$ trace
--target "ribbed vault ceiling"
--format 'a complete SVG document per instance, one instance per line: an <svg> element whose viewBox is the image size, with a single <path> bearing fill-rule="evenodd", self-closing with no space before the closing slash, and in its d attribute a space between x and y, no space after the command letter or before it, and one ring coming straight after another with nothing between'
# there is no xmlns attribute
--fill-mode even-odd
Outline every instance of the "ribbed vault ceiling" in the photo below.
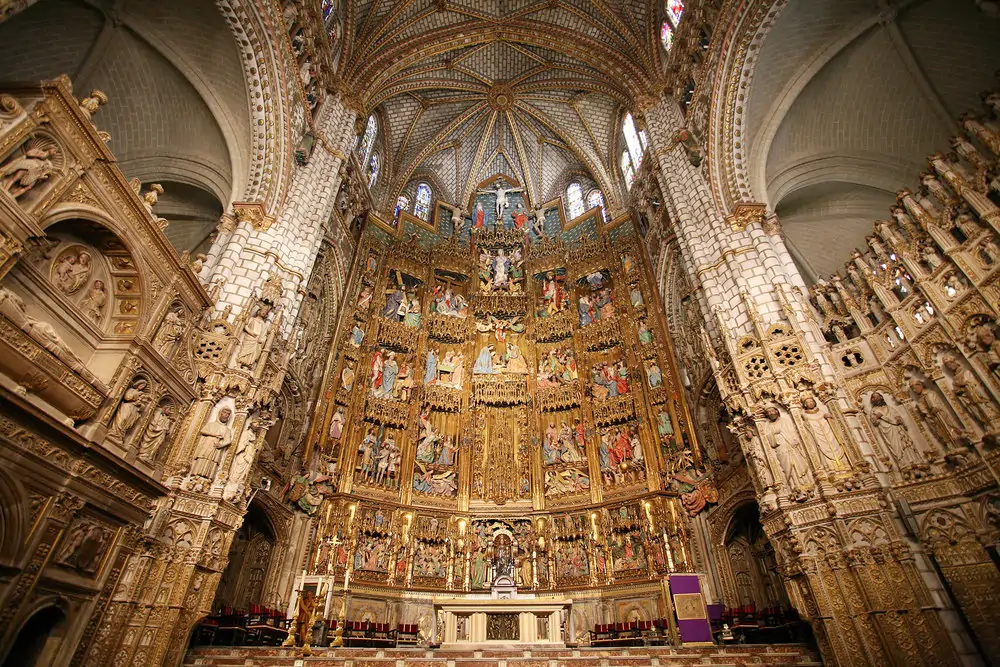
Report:
<svg viewBox="0 0 1000 667"><path fill-rule="evenodd" d="M383 202L391 201L414 175L432 174L443 199L465 204L478 183L496 172L512 175L526 187L533 204L554 197L570 172L588 172L604 191L610 207L621 201L621 185L616 166L616 128L630 101L647 90L662 56L655 28L656 0L347 0L347 29L340 57L342 77L356 90L363 91L365 107L377 110L382 124L383 171L378 194Z"/></svg>

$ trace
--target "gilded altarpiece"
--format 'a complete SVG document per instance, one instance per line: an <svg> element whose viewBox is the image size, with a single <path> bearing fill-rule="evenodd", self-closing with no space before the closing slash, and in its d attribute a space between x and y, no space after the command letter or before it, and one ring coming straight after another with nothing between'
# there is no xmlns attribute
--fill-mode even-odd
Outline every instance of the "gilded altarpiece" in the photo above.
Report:
<svg viewBox="0 0 1000 667"><path fill-rule="evenodd" d="M502 225L490 220L481 227L433 239L370 226L362 237L347 291L316 449L320 462L333 472L337 492L324 506L308 568L310 576L326 576L352 592L352 609L361 610L368 596L394 595L387 587L410 591L484 591L503 573L521 590L593 589L628 582L657 582L669 572L690 570L687 524L678 490L665 486L671 471L704 466L688 422L661 313L655 308L649 269L627 216L605 226L596 214L580 225L592 234L542 236L507 223L505 210ZM412 605L400 609L398 621L429 625L425 609ZM597 602L579 604L580 622L601 616ZM495 205L489 194L480 196L487 209Z"/></svg>

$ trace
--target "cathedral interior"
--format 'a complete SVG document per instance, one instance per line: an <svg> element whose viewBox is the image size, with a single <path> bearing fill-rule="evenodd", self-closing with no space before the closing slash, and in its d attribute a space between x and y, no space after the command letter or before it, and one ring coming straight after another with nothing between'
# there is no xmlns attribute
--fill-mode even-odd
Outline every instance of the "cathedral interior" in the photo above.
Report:
<svg viewBox="0 0 1000 667"><path fill-rule="evenodd" d="M191 665L502 667L612 665L1000 666L1000 2L985 0L6 0L0 1L0 667L173 667Z"/></svg>

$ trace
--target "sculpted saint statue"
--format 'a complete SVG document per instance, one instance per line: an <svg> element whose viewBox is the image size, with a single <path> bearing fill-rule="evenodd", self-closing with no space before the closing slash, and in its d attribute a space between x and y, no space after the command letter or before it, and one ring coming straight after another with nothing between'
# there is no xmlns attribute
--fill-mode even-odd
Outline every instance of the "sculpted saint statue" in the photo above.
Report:
<svg viewBox="0 0 1000 667"><path fill-rule="evenodd" d="M954 439L953 434L954 428L948 415L948 410L944 403L933 390L929 390L923 380L916 378L909 379L909 385L916 397L914 404L917 414L936 439L946 448L950 447Z"/></svg>
<svg viewBox="0 0 1000 667"><path fill-rule="evenodd" d="M870 421L886 452L899 469L922 463L912 440L909 435L904 421L897 411L887 403L880 392L873 392L870 399L871 406L868 416Z"/></svg>
<svg viewBox="0 0 1000 667"><path fill-rule="evenodd" d="M147 427L138 450L138 455L141 460L154 461L161 447L169 435L173 425L173 404L167 403L157 408Z"/></svg>
<svg viewBox="0 0 1000 667"><path fill-rule="evenodd" d="M997 409L987 397L978 379L962 364L954 356L948 355L941 360L942 368L952 374L951 387L954 399L962 408L966 412L981 424L984 428L989 429L997 418Z"/></svg>
<svg viewBox="0 0 1000 667"><path fill-rule="evenodd" d="M810 473L808 463L800 447L794 423L789 415L783 413L776 407L772 405L764 410L765 421L761 425L761 436L765 443L772 448L781 468L787 485L795 493L801 493L801 489L806 488L810 485Z"/></svg>
<svg viewBox="0 0 1000 667"><path fill-rule="evenodd" d="M258 307L256 313L245 323L236 364L240 367L253 370L264 347L268 325L267 318L270 313L270 308L266 304Z"/></svg>
<svg viewBox="0 0 1000 667"><path fill-rule="evenodd" d="M232 410L226 406L220 410L215 421L209 421L201 429L196 450L195 465L193 472L204 477L212 477L215 473L233 439L233 433L229 424L232 417Z"/></svg>
<svg viewBox="0 0 1000 667"><path fill-rule="evenodd" d="M254 463L257 449L257 433L253 427L247 427L241 437L229 472L229 476L223 496L230 501L236 500L245 488L245 480Z"/></svg>
<svg viewBox="0 0 1000 667"><path fill-rule="evenodd" d="M147 391L148 382L144 379L140 378L133 383L125 392L108 433L108 437L119 440L123 440L131 429L138 421L144 408L145 403L149 397Z"/></svg>
<svg viewBox="0 0 1000 667"><path fill-rule="evenodd" d="M838 471L846 469L848 465L847 457L833 426L833 417L826 408L818 403L813 396L807 396L802 399L803 411L802 415L808 430L807 433L812 442L815 451L819 453L823 464L833 470Z"/></svg>

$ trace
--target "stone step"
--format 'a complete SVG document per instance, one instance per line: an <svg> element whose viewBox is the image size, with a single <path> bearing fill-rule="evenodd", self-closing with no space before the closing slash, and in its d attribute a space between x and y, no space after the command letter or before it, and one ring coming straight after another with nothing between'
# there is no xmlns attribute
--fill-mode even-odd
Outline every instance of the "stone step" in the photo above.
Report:
<svg viewBox="0 0 1000 667"><path fill-rule="evenodd" d="M456 650L315 648L310 657L302 658L300 650L269 647L202 647L190 650L183 664L188 667L645 667L695 667L821 667L822 663L816 652L806 645L788 644L784 645L749 645L722 647L642 647L611 649L525 649L460 651Z"/></svg>

